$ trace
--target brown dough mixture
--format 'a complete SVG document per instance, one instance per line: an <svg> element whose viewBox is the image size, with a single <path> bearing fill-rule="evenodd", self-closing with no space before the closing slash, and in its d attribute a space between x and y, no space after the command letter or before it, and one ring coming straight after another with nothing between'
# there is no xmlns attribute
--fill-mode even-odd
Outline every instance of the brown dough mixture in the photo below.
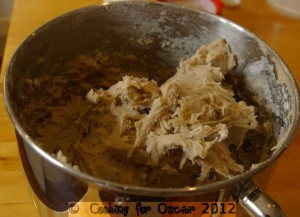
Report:
<svg viewBox="0 0 300 217"><path fill-rule="evenodd" d="M132 55L114 53L109 56L98 53L94 56L80 56L70 63L67 71L60 75L51 77L45 76L28 81L26 93L33 96L21 114L25 125L31 137L38 141L43 148L50 153L62 153L70 164L78 166L81 171L103 179L124 184L159 187L174 187L193 186L231 177L244 171L243 160L239 159L239 150L243 143L246 133L250 130L261 128L257 123L253 105L248 107L244 101L237 102L231 88L223 82L225 74L232 70L236 64L234 57L225 41L221 39L199 49L194 56L181 61L175 75L162 84L157 84L156 80L144 78L148 76L127 66L138 64L143 67L144 62ZM161 75L167 71L168 67L162 63L157 63L153 70L159 70ZM244 152L240 151L240 155L244 157Z"/></svg>

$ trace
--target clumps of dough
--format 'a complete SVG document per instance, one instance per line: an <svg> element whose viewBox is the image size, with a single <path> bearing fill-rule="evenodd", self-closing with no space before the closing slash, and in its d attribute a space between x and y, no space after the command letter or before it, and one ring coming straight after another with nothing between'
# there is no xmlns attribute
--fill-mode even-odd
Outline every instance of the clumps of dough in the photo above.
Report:
<svg viewBox="0 0 300 217"><path fill-rule="evenodd" d="M209 175L211 171L225 178L229 178L237 173L243 172L243 166L235 162L228 148L229 144L234 144L238 147L242 144L245 133L250 129L256 128L257 124L253 106L247 106L245 102L235 100L233 91L221 83L226 73L234 68L236 64L234 57L225 41L221 39L205 47L201 47L194 56L181 61L176 74L159 87L154 80L129 76L124 76L123 79L108 89L90 90L86 97L89 102L102 106L105 111L114 115L118 119L118 124L114 129L110 138L127 144L129 158L133 158L143 150L148 154L148 165L158 167L170 174L178 172L188 161L201 167L201 172L197 178L199 183L203 182ZM168 161L162 163L162 159L168 157L171 150L182 151L182 157L177 169L172 165L166 165Z"/></svg>

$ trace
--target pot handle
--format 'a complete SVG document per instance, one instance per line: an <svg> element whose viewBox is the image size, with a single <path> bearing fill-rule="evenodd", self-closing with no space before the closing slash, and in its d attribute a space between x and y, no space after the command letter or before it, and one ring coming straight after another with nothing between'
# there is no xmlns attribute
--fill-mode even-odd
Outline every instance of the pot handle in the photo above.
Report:
<svg viewBox="0 0 300 217"><path fill-rule="evenodd" d="M261 190L252 180L248 180L243 186L235 186L234 190L233 188L232 190L233 196L237 196L236 198L238 202L239 205L246 211L249 216L256 217L283 217L285 216L282 210L278 204L268 195Z"/></svg>

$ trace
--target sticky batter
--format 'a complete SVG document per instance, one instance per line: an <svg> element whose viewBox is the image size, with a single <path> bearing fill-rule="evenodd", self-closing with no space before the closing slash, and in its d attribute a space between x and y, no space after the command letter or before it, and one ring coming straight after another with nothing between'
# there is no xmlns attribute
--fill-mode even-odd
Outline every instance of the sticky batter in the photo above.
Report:
<svg viewBox="0 0 300 217"><path fill-rule="evenodd" d="M81 171L106 180L124 184L157 187L174 187L193 186L231 177L244 171L244 166L236 160L236 154L243 143L245 135L249 130L257 128L257 121L253 106L249 106L243 101L237 101L230 86L223 83L224 76L236 66L236 61L225 40L221 39L201 48L191 57L180 61L176 74L160 85L155 79L149 79L138 73L122 71L121 67L113 66L113 59L108 68L107 57L99 54L92 58L84 56L79 57L64 76L59 76L54 79L46 77L28 81L27 91L42 90L41 86L47 81L48 87L46 91L42 92L29 104L22 114L31 136L36 139L45 150L51 153L57 153ZM94 73L103 70L110 70L120 74L119 79L114 85L108 87L103 79L92 80ZM111 74L106 72L106 79L116 79ZM163 65L157 65L162 74L165 69ZM131 56L129 60L136 58ZM73 79L71 83L68 77ZM77 78L71 77L76 74Z"/></svg>

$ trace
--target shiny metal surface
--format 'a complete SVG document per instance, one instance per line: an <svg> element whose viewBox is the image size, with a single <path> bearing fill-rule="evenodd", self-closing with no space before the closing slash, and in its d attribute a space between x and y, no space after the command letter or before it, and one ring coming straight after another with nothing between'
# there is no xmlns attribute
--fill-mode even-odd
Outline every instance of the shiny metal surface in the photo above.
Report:
<svg viewBox="0 0 300 217"><path fill-rule="evenodd" d="M244 208L250 216L257 217L283 217L285 216L279 205L269 196L260 189L255 183L250 180L244 185L242 190L239 196L239 202L240 206Z"/></svg>
<svg viewBox="0 0 300 217"><path fill-rule="evenodd" d="M62 211L67 208L67 201L80 201L91 186L97 189L102 200L114 200L121 197L131 200L172 200L217 201L221 190L225 188L228 193L233 186L239 186L267 167L280 156L293 138L299 119L299 98L297 86L288 68L278 55L267 45L252 33L233 23L221 17L174 5L143 2L117 2L112 4L102 5L96 5L70 12L49 22L30 35L22 44L13 56L7 69L4 81L4 95L6 107L17 132L19 148L24 169L28 180L37 197L46 205L53 210ZM237 81L240 86L246 88L258 97L273 114L274 134L277 141L277 147L272 156L251 170L230 179L202 186L186 188L164 188L158 189L135 186L127 186L98 179L89 175L75 170L59 162L46 152L27 134L18 118L18 112L21 108L20 101L24 84L28 78L32 79L42 73L51 72L54 64L65 62L80 54L87 53L97 50L111 51L130 50L146 60L162 59L174 70L179 60L192 54L201 46L220 38L225 38L230 45L233 53L238 56ZM163 81L172 75L159 75ZM45 60L42 65L37 63L40 57Z"/></svg>

